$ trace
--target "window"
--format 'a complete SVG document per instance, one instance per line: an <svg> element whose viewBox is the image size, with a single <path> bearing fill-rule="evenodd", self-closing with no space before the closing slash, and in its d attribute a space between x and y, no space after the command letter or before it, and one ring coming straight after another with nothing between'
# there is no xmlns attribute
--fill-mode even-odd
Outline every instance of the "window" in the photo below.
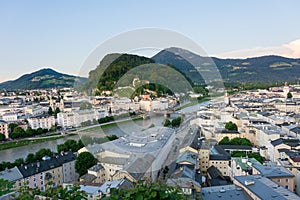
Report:
<svg viewBox="0 0 300 200"><path fill-rule="evenodd" d="M288 185L286 185L285 188L288 189Z"/></svg>
<svg viewBox="0 0 300 200"><path fill-rule="evenodd" d="M286 183L290 182L288 181L290 180L286 179Z"/></svg>

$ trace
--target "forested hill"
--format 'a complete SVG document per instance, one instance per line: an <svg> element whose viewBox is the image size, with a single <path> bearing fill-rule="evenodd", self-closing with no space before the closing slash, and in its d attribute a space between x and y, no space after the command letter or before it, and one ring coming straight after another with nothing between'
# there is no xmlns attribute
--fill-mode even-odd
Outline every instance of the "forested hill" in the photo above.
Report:
<svg viewBox="0 0 300 200"><path fill-rule="evenodd" d="M90 91L96 88L100 91L98 92L109 90L113 90L116 83L123 75L131 69L135 68L137 66L145 64L154 63L153 59L135 55L125 54L107 54L102 60L95 70L90 71L88 81L82 88L86 91Z"/></svg>
<svg viewBox="0 0 300 200"><path fill-rule="evenodd" d="M208 70L213 64L217 67L221 75L224 82L231 83L236 83L271 82L282 82L286 81L291 82L299 80L300 76L300 59L294 59L271 55L267 56L243 59L223 59L212 57L203 57L186 50L172 47L161 51L151 58L157 63L166 64L171 64L179 70L184 73L195 82L203 83L203 80L197 71L205 70ZM194 66L183 58L188 58L193 63L197 64Z"/></svg>
<svg viewBox="0 0 300 200"><path fill-rule="evenodd" d="M12 90L27 89L44 89L48 88L65 87L74 87L75 80L77 84L83 83L87 80L86 78L78 77L71 75L61 73L57 72L52 69L48 68L45 68L29 74L26 74L15 80L6 82L0 83L0 89Z"/></svg>

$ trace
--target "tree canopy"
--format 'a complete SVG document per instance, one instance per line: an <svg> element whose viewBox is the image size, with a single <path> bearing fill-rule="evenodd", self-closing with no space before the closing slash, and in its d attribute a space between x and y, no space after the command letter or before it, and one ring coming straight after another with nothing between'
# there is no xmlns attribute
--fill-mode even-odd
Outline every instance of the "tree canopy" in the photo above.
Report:
<svg viewBox="0 0 300 200"><path fill-rule="evenodd" d="M165 184L167 183L158 182L154 182L154 183L150 180L140 180L136 183L135 183L133 188L131 189L112 189L111 191L111 195L103 199L108 200L118 200L120 199L125 200L138 199L143 200L141 199L154 200L160 199L171 200L175 200L184 199L184 197L180 188L178 187L172 187Z"/></svg>
<svg viewBox="0 0 300 200"><path fill-rule="evenodd" d="M230 140L229 139L228 137L224 137L220 142L219 140L219 144L222 145L233 145L248 146L253 146L251 142L246 138L239 138L237 137Z"/></svg>
<svg viewBox="0 0 300 200"><path fill-rule="evenodd" d="M81 152L76 159L75 164L75 169L77 173L81 176L85 174L86 174L88 169L96 164L97 164L97 159L89 152Z"/></svg>
<svg viewBox="0 0 300 200"><path fill-rule="evenodd" d="M227 122L225 125L225 129L232 131L238 131L238 128L236 124L231 121Z"/></svg>

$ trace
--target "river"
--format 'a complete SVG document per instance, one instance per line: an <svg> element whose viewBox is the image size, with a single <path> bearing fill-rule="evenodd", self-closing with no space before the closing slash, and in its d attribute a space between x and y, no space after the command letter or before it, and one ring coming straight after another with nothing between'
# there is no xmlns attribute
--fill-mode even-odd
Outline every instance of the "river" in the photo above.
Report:
<svg viewBox="0 0 300 200"><path fill-rule="evenodd" d="M104 127L98 130L96 130L90 133L85 133L85 135L88 134L95 136L95 134L100 136L104 134L106 135L110 135L114 134L120 136L124 135L129 134L136 131L141 131L153 126L160 126L163 124L164 118L162 115L158 115L152 114L150 119L141 120L137 121L128 121L115 124L117 125ZM40 143L30 144L25 146L8 149L0 151L0 162L7 161L12 162L18 158L23 158L25 159L28 154L37 152L40 148L48 148L52 150L52 151L56 151L57 145L65 142L66 140L71 139L77 140L80 139L81 134L79 131L79 135L72 136L59 139ZM199 104L185 108L180 112L185 113L192 112L199 109L200 106L205 106L209 102L204 102Z"/></svg>

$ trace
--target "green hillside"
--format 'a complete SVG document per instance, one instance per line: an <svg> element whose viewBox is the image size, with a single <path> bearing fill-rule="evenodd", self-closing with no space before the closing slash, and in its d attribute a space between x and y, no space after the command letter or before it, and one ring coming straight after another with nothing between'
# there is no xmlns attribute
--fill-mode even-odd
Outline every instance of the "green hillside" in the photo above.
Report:
<svg viewBox="0 0 300 200"><path fill-rule="evenodd" d="M74 83L78 84L83 83L87 80L86 78L78 77L61 73L60 73L48 68L44 69L42 69L37 71L30 74L26 74L15 80L6 82L0 83L0 89L12 90L27 89L38 89L66 87L74 87Z"/></svg>

